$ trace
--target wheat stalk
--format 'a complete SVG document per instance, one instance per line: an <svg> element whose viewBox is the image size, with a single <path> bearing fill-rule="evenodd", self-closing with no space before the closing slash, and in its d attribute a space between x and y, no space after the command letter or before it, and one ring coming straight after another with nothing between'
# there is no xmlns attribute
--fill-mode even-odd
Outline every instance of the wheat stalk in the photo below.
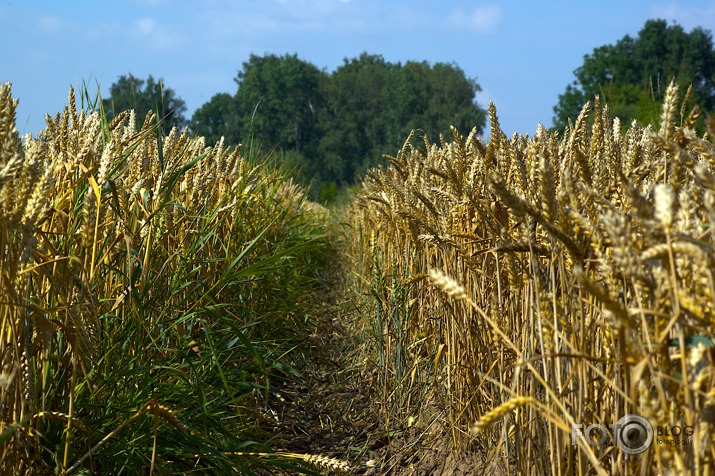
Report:
<svg viewBox="0 0 715 476"><path fill-rule="evenodd" d="M515 396L482 416L480 419L471 426L470 431L474 434L478 434L484 431L492 425L497 420L521 407L530 403L534 400L531 397Z"/></svg>
<svg viewBox="0 0 715 476"><path fill-rule="evenodd" d="M318 454L295 453L289 452L277 452L273 453L261 452L227 452L226 455L239 456L268 458L281 457L300 460L319 468L341 472L350 470L350 466L347 461Z"/></svg>

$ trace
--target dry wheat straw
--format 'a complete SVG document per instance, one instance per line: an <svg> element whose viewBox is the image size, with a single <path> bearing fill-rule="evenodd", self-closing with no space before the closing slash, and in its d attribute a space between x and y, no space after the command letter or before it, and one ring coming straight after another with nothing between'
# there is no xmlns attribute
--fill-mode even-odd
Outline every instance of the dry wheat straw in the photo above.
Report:
<svg viewBox="0 0 715 476"><path fill-rule="evenodd" d="M480 433L491 426L494 422L503 416L512 412L518 408L530 403L534 400L530 397L516 396L507 401L485 414L476 422L471 426L470 431L476 434Z"/></svg>
<svg viewBox="0 0 715 476"><path fill-rule="evenodd" d="M491 413L492 402L503 402L505 391L533 399L530 430L516 435L516 465L523 472L566 474L651 472L683 468L686 460L701 469L715 446L698 434L703 443L690 453L684 448L656 451L652 461L630 459L625 466L617 452L597 456L583 441L571 446L567 422L614 422L627 413L642 410L663 425L692 420L699 429L711 417L695 393L712 385L712 362L704 370L689 374L685 353L670 355L667 341L711 334L715 322L713 269L715 234L715 149L710 138L692 131L698 113L678 104L677 87L672 83L666 94L658 133L633 122L625 133L599 98L586 106L560 137L539 127L533 138L516 134L510 140L501 132L495 106L489 105L490 140L486 144L453 131L453 142L431 143L425 136L423 149L406 142L388 168L370 171L349 213L353 230L370 230L369 235L355 240L353 253L365 256L357 270L378 300L381 337L375 344L381 352L385 408L391 420L423 410L405 407L395 395L409 393L443 404L458 448L465 428ZM389 381L398 365L425 370L423 380ZM390 355L393 335L404 335L406 353ZM395 296L395 276L407 288L405 301L383 296ZM405 329L383 316L400 315L410 312ZM446 302L430 288L436 287L453 298ZM650 411L668 405L668 411L660 416ZM675 372L685 375L681 382L672 378ZM434 358L446 349L448 358ZM637 382L649 382L648 392ZM676 128L678 109L683 119Z"/></svg>
<svg viewBox="0 0 715 476"><path fill-rule="evenodd" d="M285 452L266 453L264 452L228 452L227 455L238 456L253 457L268 458L281 457L300 460L319 468L341 472L350 470L350 466L347 461L318 454L312 454Z"/></svg>
<svg viewBox="0 0 715 476"><path fill-rule="evenodd" d="M325 211L310 205L300 189L264 165L251 165L239 151L220 143L213 147L183 131L173 130L164 138L160 161L155 117L152 112L140 125L134 112L122 112L106 125L98 112L78 111L74 91L70 89L67 109L48 119L46 129L37 137L20 140L15 124L16 102L8 84L0 87L0 353L0 473L19 474L31 467L38 473L78 470L100 448L147 412L174 430L188 432L189 428L172 409L152 400L124 420L111 413L131 399L134 386L108 394L102 388L121 365L136 365L150 349L134 348L135 339L157 345L151 366L173 349L184 349L189 329L173 324L179 316L195 316L197 312L237 300L236 295L269 295L270 288L234 282L219 289L211 288L247 244L255 244L243 261L260 262L260 253L274 254L274 248L293 236L282 225L301 227L324 223ZM182 273L212 289L210 299L193 285L172 288L173 272ZM97 434L97 422L122 422L107 434ZM127 348L112 342L112 333L126 330L132 338L121 338ZM173 187L168 178L196 160ZM157 381L152 393L173 386L172 379ZM61 422L64 431L48 431L48 420ZM98 354L98 348L124 353L121 358ZM311 462L330 466L332 460L315 457ZM104 407L114 396L110 412ZM159 463L154 452L151 464Z"/></svg>

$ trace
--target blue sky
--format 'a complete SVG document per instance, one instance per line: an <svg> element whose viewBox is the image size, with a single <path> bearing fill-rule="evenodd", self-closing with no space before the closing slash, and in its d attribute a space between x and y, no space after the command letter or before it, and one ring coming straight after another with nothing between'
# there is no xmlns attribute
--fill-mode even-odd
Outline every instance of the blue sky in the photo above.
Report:
<svg viewBox="0 0 715 476"><path fill-rule="evenodd" d="M160 78L186 101L189 115L218 92L236 93L235 76L251 53L295 54L329 72L364 51L383 55L389 61L421 60L456 63L484 89L476 99L484 107L490 99L495 103L504 132L534 133L539 122L550 127L558 96L573 79L573 71L595 47L615 42L627 34L635 37L647 19L662 18L676 22L689 31L697 25L715 31L715 1L618 1L578 2L548 1L386 0L92 0L0 0L0 82L12 82L14 96L20 99L16 124L21 133L40 131L44 126L44 114L60 112L65 105L70 83L77 89L85 81L95 90L98 81L105 96L110 86L121 74Z"/></svg>

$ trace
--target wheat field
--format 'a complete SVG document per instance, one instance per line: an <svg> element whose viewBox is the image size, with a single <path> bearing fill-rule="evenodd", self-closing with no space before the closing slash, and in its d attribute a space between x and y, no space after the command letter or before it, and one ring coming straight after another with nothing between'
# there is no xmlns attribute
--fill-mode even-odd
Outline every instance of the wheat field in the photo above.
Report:
<svg viewBox="0 0 715 476"><path fill-rule="evenodd" d="M243 148L205 147L203 139L175 129L162 137L157 119L151 113L140 125L133 112L124 112L109 123L86 92L80 95L83 107L77 108L74 90L70 90L68 108L54 117L47 117L47 128L36 138L19 136L15 127L15 101L7 84L0 89L0 391L0 466L3 474L236 473L269 464L252 453L269 450L255 442L251 411L254 394L268 393L270 379L285 371L280 358L292 344L292 331L300 324L305 301L311 298L317 270L326 255L325 211L305 199L303 192L278 170ZM273 455L273 466L291 468L290 458Z"/></svg>
<svg viewBox="0 0 715 476"><path fill-rule="evenodd" d="M596 97L562 134L539 127L534 135L504 136L493 104L489 104L490 140L453 131L453 139L419 144L412 134L387 166L371 170L349 205L341 253L350 264L341 283L365 305L353 319L363 332L366 367L377 372L373 402L386 429L407 421L428 433L435 426L447 431L454 451L477 451L476 469L497 460L518 474L713 474L715 402L713 350L715 237L715 122L707 120L708 132L695 130L699 111L671 84L656 127L620 123ZM203 139L175 129L163 137L157 118L150 114L141 124L130 110L108 123L97 101L70 89L69 104L38 137L19 137L15 125L16 102L7 84L0 93L0 469L11 474L207 474L324 470L350 472L348 462L331 456L278 451L258 442L257 402L268 400L272 382L298 377L287 363L314 304L321 270L329 267L335 247L330 214L251 147L206 147ZM612 425L626 415L640 415L655 431L654 439L643 452L628 454ZM599 446L585 429L592 424L608 430ZM688 443L667 443L676 427Z"/></svg>
<svg viewBox="0 0 715 476"><path fill-rule="evenodd" d="M348 221L354 237L350 249L359 288L373 303L366 325L372 337L372 364L379 368L380 402L386 419L395 422L429 419L438 408L456 449L481 448L490 460L501 459L520 474L713 474L715 393L712 353L715 255L715 154L713 122L705 136L694 131L698 113L672 84L664 102L658 130L634 123L624 127L596 97L561 136L540 126L533 137L515 134L510 139L501 131L495 107L489 104L490 138L486 144L471 134L417 145L411 136L387 167L370 171L350 209ZM614 424L626 414L641 415L657 433L649 450L633 458L614 446L612 433L601 447L572 432L573 425ZM676 428L691 434L688 444L661 444L657 432Z"/></svg>

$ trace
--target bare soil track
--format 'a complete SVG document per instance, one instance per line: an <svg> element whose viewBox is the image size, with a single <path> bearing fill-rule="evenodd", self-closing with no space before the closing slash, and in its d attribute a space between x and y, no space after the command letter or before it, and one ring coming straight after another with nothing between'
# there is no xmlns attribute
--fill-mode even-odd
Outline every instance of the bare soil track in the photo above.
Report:
<svg viewBox="0 0 715 476"><path fill-rule="evenodd" d="M325 279L313 329L306 337L306 342L293 365L303 378L273 386L267 402L261 398L260 405L264 408L262 428L275 436L269 443L275 451L322 455L350 462L350 471L346 474L383 475L446 475L506 474L499 462L484 463L484 451L475 450L456 454L453 450L451 437L439 411L435 409L427 428L386 428L384 415L377 404L377 374L366 365L361 340L358 315L361 311L341 282L340 271L332 270Z"/></svg>

